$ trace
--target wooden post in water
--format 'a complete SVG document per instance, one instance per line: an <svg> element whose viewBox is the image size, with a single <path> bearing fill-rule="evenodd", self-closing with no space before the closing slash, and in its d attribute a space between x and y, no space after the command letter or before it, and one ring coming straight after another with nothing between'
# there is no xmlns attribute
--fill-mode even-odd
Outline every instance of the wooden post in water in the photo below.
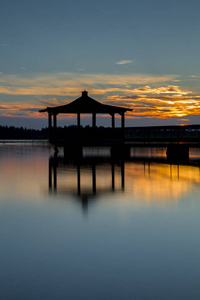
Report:
<svg viewBox="0 0 200 300"><path fill-rule="evenodd" d="M93 189L93 193L96 194L96 168L95 164L92 164L92 175Z"/></svg>
<svg viewBox="0 0 200 300"><path fill-rule="evenodd" d="M125 122L125 115L123 111L121 114L121 121L122 135L122 144L124 144L124 138L125 130L124 132Z"/></svg>
<svg viewBox="0 0 200 300"><path fill-rule="evenodd" d="M77 187L78 195L82 194L81 193L81 187L80 172L80 166L81 165L77 164Z"/></svg>
<svg viewBox="0 0 200 300"><path fill-rule="evenodd" d="M167 154L167 158L168 160L179 161L185 161L189 160L189 147L188 145L180 144L172 144L168 146L166 154Z"/></svg>
<svg viewBox="0 0 200 300"><path fill-rule="evenodd" d="M53 159L49 158L49 190L53 189L52 188L52 160Z"/></svg>
<svg viewBox="0 0 200 300"><path fill-rule="evenodd" d="M124 174L125 176L124 171L124 160L122 157L121 164L121 182L122 190L124 190L125 177Z"/></svg>
<svg viewBox="0 0 200 300"><path fill-rule="evenodd" d="M115 168L113 160L112 162L111 168L112 172L112 189L114 192L115 186Z"/></svg>

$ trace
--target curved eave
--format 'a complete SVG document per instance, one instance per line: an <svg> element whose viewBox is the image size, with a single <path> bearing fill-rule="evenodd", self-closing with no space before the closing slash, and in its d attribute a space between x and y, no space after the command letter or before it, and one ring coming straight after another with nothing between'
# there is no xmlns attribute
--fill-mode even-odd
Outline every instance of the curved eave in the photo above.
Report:
<svg viewBox="0 0 200 300"><path fill-rule="evenodd" d="M47 107L46 109L40 110L38 111L41 112L47 112L53 114L75 114L79 113L86 114L90 114L94 113L99 114L112 114L116 113L121 114L126 112L127 111L132 111L132 109L127 108L118 106L114 106L101 103L92 98L87 95L87 92L83 92L81 97L68 104L54 107Z"/></svg>
<svg viewBox="0 0 200 300"><path fill-rule="evenodd" d="M102 107L97 109L93 108L95 109L82 108L74 110L73 108L71 109L66 107L65 109L63 106L62 110L60 107L47 107L46 109L40 110L38 111L41 112L46 112L54 114L78 114L76 113L89 114L95 113L98 114L110 114L117 113L119 114L124 113L128 111L133 111L133 109L131 109L120 107L113 107L105 105L107 107Z"/></svg>
<svg viewBox="0 0 200 300"><path fill-rule="evenodd" d="M51 107L47 107L46 109L39 110L40 114L42 112L49 112L53 110L55 108Z"/></svg>

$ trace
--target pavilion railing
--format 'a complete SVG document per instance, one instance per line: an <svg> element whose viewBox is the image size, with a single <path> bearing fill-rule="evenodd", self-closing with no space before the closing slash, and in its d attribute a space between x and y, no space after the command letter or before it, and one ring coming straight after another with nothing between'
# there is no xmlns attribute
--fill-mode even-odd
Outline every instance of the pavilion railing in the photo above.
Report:
<svg viewBox="0 0 200 300"><path fill-rule="evenodd" d="M169 144L174 143L200 143L200 125L187 125L183 126L163 126L141 127L129 127L125 128L124 133L124 141L127 143L146 143L144 144L153 143L165 143Z"/></svg>
<svg viewBox="0 0 200 300"><path fill-rule="evenodd" d="M125 127L124 129L120 128L111 128L97 127L93 128L89 127L81 128L74 127L62 128L51 128L50 133L50 142L54 144L61 145L71 144L72 145L81 145L85 146L89 145L94 146L102 145L123 144L123 143L130 144L147 144L158 143L162 144L181 143L193 143L200 144L200 125L188 125L186 126L163 126L141 127Z"/></svg>
<svg viewBox="0 0 200 300"><path fill-rule="evenodd" d="M53 144L62 145L73 145L92 146L116 144L120 144L123 143L123 138L124 136L122 128L92 128L88 127L84 128L79 128L73 127L71 128L56 128L56 133L52 127L51 131L50 140Z"/></svg>

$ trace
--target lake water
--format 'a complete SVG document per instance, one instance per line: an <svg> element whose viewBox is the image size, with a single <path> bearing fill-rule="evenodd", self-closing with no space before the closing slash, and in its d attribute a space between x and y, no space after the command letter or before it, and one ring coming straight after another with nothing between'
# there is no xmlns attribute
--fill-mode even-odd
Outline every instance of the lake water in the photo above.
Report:
<svg viewBox="0 0 200 300"><path fill-rule="evenodd" d="M0 300L7 300L108 300L140 300L196 300L200 298L200 169L198 160L200 156L200 149L193 149L190 153L190 164L169 164L165 158L166 149L132 149L131 154L132 158L128 161L110 161L108 149L102 149L97 153L92 149L85 150L83 162L73 161L64 162L61 153L56 160L53 155L54 151L47 143L6 143L0 145Z"/></svg>

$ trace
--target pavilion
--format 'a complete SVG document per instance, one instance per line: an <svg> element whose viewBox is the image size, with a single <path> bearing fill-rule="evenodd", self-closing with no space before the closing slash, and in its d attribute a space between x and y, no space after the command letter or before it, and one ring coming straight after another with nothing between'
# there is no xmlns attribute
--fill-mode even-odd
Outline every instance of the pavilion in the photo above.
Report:
<svg viewBox="0 0 200 300"><path fill-rule="evenodd" d="M88 96L88 92L83 90L82 96L70 103L65 105L54 107L48 107L38 112L48 112L49 138L50 143L54 144L56 153L57 153L57 147L64 147L64 152L66 156L70 154L75 155L82 156L83 151L83 147L91 146L94 147L105 146L114 147L117 145L123 145L124 143L125 111L132 111L132 109L116 106L102 104L92 98ZM57 114L77 114L77 127L69 128L57 128ZM112 119L112 128L101 128L96 127L96 114L107 114L111 115ZM80 115L82 114L92 114L92 128L82 128L81 125ZM115 128L115 114L121 115L121 128ZM52 124L52 116L53 118L53 127ZM120 151L117 148L116 152Z"/></svg>
<svg viewBox="0 0 200 300"><path fill-rule="evenodd" d="M56 128L57 126L57 115L60 114L77 114L77 126L79 129L81 125L80 118L80 114L92 114L92 127L96 127L96 115L99 114L107 114L111 115L112 119L112 128L115 128L115 114L117 114L121 115L121 127L124 128L125 124L125 112L128 111L132 111L132 109L116 106L106 105L99 102L88 96L88 92L83 90L82 95L82 96L70 103L65 105L54 107L48 107L45 109L38 111L41 112L48 112L49 128L50 130L52 127L52 115L53 117L53 127Z"/></svg>

